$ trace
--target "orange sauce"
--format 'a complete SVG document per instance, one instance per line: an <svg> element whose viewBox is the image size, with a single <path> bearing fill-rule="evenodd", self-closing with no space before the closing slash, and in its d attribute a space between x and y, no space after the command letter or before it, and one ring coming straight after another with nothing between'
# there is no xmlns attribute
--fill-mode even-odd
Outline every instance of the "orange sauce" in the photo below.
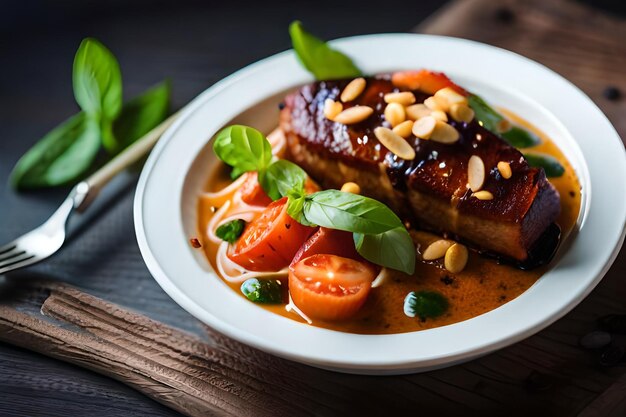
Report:
<svg viewBox="0 0 626 417"><path fill-rule="evenodd" d="M551 265L528 271L524 271L470 251L469 263L461 273L451 274L444 269L442 261L425 262L418 259L415 272L412 276L393 271L382 286L372 289L364 306L354 318L339 322L314 321L312 325L339 331L364 334L380 334L401 333L427 329L459 322L485 313L513 300L536 282ZM546 135L526 121L508 111L502 110L513 122L535 133L542 139L542 143L531 150L554 156L565 167L565 173L560 178L549 178L561 196L561 213L557 221L562 231L562 239L565 239L576 223L581 203L581 189L573 168L559 149ZM403 311L403 301L408 292L421 290L436 291L448 298L449 309L439 318L423 320L407 317ZM208 259L215 268L217 245L209 241L206 235L207 226L215 209L199 198L199 236ZM229 184L230 180L222 165L213 174L207 183L206 191L218 190ZM439 237L429 233L418 231L410 231L419 252ZM301 317L293 312L287 312L284 305L268 305L258 304L259 308L264 308L277 314L305 323ZM240 284L227 283L233 290L240 294ZM250 302L242 294L243 302Z"/></svg>

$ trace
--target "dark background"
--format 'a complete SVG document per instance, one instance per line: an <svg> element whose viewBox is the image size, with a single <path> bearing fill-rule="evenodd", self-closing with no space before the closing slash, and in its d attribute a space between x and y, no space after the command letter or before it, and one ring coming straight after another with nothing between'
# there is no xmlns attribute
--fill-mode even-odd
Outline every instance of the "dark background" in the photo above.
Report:
<svg viewBox="0 0 626 417"><path fill-rule="evenodd" d="M11 169L21 155L51 128L77 111L71 89L71 71L73 56L81 40L88 36L98 38L117 56L122 69L125 97L130 98L168 76L173 82L173 109L181 107L209 86L238 69L257 60L289 48L288 23L299 18L313 32L327 39L359 34L408 31L446 2L438 0L420 0L398 2L336 1L297 2L278 1L239 2L118 0L110 1L11 1L0 2L0 244L36 227L46 219L66 195L67 189L45 190L17 194L6 184ZM113 185L101 206L102 210L82 232L74 234L63 251L49 261L32 268L17 278L29 279L34 272L72 283L92 294L138 310L154 318L196 333L202 332L198 322L173 303L151 278L141 259L135 240L132 219L132 199L135 177L127 174ZM75 415L173 415L177 414L117 382L82 369L0 343L0 416ZM622 0L586 2L614 13L626 15L626 3Z"/></svg>

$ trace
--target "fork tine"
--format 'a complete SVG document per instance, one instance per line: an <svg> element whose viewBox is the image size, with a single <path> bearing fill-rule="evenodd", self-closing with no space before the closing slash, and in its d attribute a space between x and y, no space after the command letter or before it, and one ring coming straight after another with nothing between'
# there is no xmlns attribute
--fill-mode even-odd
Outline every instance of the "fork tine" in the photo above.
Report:
<svg viewBox="0 0 626 417"><path fill-rule="evenodd" d="M17 245L15 241L13 241L1 247L0 248L0 255L17 247Z"/></svg>
<svg viewBox="0 0 626 417"><path fill-rule="evenodd" d="M40 259L35 258L35 255L25 253L17 257L10 259L5 262L0 262L0 274L8 272L14 269L17 269L36 262Z"/></svg>
<svg viewBox="0 0 626 417"><path fill-rule="evenodd" d="M9 260L15 257L23 254L27 252L19 248L15 247L14 249L4 253L0 254L0 264L4 263Z"/></svg>

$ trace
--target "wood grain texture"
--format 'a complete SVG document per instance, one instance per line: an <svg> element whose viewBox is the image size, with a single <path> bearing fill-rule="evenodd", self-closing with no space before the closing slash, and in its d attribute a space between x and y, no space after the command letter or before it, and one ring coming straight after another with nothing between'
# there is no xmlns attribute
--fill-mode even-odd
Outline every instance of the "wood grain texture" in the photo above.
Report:
<svg viewBox="0 0 626 417"><path fill-rule="evenodd" d="M0 339L113 377L186 415L246 415L305 416L434 414L456 416L460 415L625 416L626 370L623 365L611 368L599 366L596 353L579 348L578 338L595 327L595 320L605 314L626 312L626 254L623 250L612 269L594 292L569 314L533 337L472 362L428 373L394 377L368 377L332 373L276 358L201 327L184 312L171 306L163 293L148 279L135 246L121 231L132 229L130 200L126 198L113 205L100 224L84 232L87 237L101 242L96 258L77 241L65 249L71 255L41 267L47 275L67 277L82 289L32 279L28 274L10 278L0 289ZM420 26L418 30L479 40L522 53L558 71L586 91L607 114L625 138L624 99L611 103L600 95L607 84L617 85L625 92L624 59L625 21L607 17L577 4L568 2L462 0L454 3ZM168 414L150 406L134 409L125 404L130 399L109 394L110 413L86 400L101 394L47 376L46 384L69 392L47 411L43 406L25 415L64 415L64 404L71 408L75 397L102 415L164 415ZM0 362L0 387L36 386L37 382L20 380L37 372L9 372ZM30 399L14 390L0 388L0 415L7 414ZM102 299L109 299L150 313L158 322ZM495 18L503 6L515 12L509 24ZM86 280L85 269L103 277L99 280ZM184 333L171 325L193 332L206 331L208 335ZM127 290L119 292L109 290L122 282ZM97 388L107 389L101 379L94 379ZM31 363L15 361L16 367Z"/></svg>

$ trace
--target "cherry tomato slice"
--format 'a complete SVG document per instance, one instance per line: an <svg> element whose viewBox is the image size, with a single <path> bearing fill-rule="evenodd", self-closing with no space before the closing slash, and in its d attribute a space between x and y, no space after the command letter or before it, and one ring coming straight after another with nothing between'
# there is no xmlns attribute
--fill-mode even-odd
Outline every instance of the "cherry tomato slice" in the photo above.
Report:
<svg viewBox="0 0 626 417"><path fill-rule="evenodd" d="M227 255L231 260L245 268L256 271L277 271L288 265L304 242L315 229L304 226L292 219L287 213L287 198L281 198L267 206L260 217L247 225L242 235L229 249Z"/></svg>
<svg viewBox="0 0 626 417"><path fill-rule="evenodd" d="M319 227L317 231L311 235L298 251L290 264L293 265L300 260L316 254L332 254L359 261L366 261L356 251L353 238L353 234L349 232L331 229L323 227Z"/></svg>
<svg viewBox="0 0 626 417"><path fill-rule="evenodd" d="M347 319L355 314L362 306L366 300L376 273L374 269L366 263L339 256L326 254L317 254L300 260L289 268L289 290L293 301L296 306L311 318L332 321Z"/></svg>

